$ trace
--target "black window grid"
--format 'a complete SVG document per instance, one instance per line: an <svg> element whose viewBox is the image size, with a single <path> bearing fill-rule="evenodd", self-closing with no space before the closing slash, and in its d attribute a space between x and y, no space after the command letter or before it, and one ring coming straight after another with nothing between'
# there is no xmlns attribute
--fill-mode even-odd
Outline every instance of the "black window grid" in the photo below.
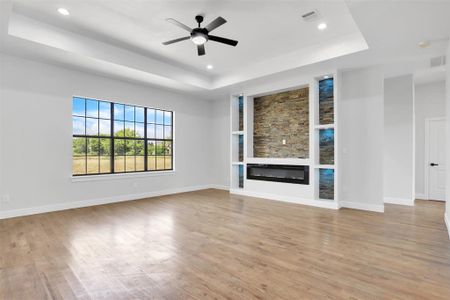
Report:
<svg viewBox="0 0 450 300"><path fill-rule="evenodd" d="M72 114L72 117L80 117L84 118L84 134L73 134L73 138L83 138L85 147L84 152L84 166L85 172L81 174L73 174L73 176L99 175L129 173L156 172L173 170L174 160L174 147L173 132L174 128L173 123L173 112L164 110L104 101L77 97L84 100L84 115ZM115 130L114 105L117 104L122 105L124 110L124 118L116 121L133 123L134 133L135 137L119 136L115 136ZM129 141L134 141L135 148L134 155L115 155L115 141L123 141L125 145ZM155 150L155 155L148 155L148 143L152 141L155 145L159 142L163 143L164 152L167 152L166 144L170 146L170 153L164 153L158 156ZM88 100L97 101L97 117L87 117L87 104ZM87 134L87 119L93 120L97 120L97 134ZM100 117L100 103L108 103L110 107L110 118ZM88 172L88 158L97 157L98 161L97 172ZM100 120L110 121L110 126L109 135L102 135L100 132ZM96 139L99 144L99 148L96 155L89 155L89 141ZM100 148L101 139L109 139L109 155L102 155ZM124 163L123 171L116 170L115 165L116 157L124 157ZM109 172L102 172L102 167L101 162L102 157L109 157ZM125 116L127 107L133 107L134 113L134 121L127 121ZM144 109L144 122L136 121L136 108ZM147 128L147 124L155 124L155 129L154 138L148 138ZM143 124L144 133L144 137L136 137L136 124ZM144 147L143 155L137 155L136 141L142 142ZM144 164L143 170L137 170L136 157L143 158ZM162 125L163 138L156 138L156 125ZM134 161L134 166L132 171L127 171L127 159L131 159L132 156ZM148 110L154 111L155 116L155 120L147 120L148 114ZM149 168L149 158L154 159L154 169ZM163 159L163 168L158 169L158 158ZM162 112L162 122L158 123L157 116L157 112ZM166 127L170 127L170 138L166 138ZM166 123L165 113L170 114L170 123ZM170 159L170 168L167 167L167 159Z"/></svg>

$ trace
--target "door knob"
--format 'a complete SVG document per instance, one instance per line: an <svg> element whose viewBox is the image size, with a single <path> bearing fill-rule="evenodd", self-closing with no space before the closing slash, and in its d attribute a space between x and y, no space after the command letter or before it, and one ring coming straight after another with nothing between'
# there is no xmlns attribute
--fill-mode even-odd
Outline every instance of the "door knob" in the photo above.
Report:
<svg viewBox="0 0 450 300"><path fill-rule="evenodd" d="M438 166L439 164L434 163L430 163L430 166Z"/></svg>

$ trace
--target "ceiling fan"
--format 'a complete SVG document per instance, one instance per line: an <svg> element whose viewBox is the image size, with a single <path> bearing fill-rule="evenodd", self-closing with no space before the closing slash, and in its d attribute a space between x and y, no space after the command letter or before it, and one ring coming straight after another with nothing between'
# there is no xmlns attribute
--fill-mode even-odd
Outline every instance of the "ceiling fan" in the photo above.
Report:
<svg viewBox="0 0 450 300"><path fill-rule="evenodd" d="M225 44L232 46L236 46L238 43L238 41L216 36L208 34L213 30L226 23L227 22L223 17L218 17L204 28L201 28L200 25L203 21L204 17L198 14L195 18L198 24L197 28L192 29L184 24L172 18L165 19L169 22L189 32L190 32L190 36L174 39L163 43L163 45L167 45L186 40L190 39L197 47L198 55L200 56L205 55L205 49L204 45L208 40L213 41Z"/></svg>

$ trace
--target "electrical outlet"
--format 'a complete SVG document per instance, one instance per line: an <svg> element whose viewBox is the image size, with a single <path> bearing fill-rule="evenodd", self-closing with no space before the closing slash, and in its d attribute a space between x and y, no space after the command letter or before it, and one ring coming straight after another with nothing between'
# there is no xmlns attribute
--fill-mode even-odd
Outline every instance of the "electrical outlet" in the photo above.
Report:
<svg viewBox="0 0 450 300"><path fill-rule="evenodd" d="M2 195L0 199L0 207L5 207L9 205L10 201L10 196L8 195Z"/></svg>
<svg viewBox="0 0 450 300"><path fill-rule="evenodd" d="M283 139L282 142L283 145L286 145L286 139Z"/></svg>

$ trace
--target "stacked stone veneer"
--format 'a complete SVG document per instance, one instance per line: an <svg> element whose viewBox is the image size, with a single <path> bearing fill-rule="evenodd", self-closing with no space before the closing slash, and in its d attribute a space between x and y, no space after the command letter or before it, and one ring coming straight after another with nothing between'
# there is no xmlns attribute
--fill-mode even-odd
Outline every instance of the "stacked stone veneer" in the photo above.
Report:
<svg viewBox="0 0 450 300"><path fill-rule="evenodd" d="M330 124L334 123L334 94L333 89L334 83L332 78L326 79L319 81L319 122L321 125L326 124Z"/></svg>
<svg viewBox="0 0 450 300"><path fill-rule="evenodd" d="M309 87L255 98L254 99L254 134L253 138L254 146L254 157L287 158L309 158ZM286 139L286 146L281 142Z"/></svg>
<svg viewBox="0 0 450 300"><path fill-rule="evenodd" d="M322 199L330 199L330 200L334 199L334 170L332 169L320 169L319 178L319 198Z"/></svg>

